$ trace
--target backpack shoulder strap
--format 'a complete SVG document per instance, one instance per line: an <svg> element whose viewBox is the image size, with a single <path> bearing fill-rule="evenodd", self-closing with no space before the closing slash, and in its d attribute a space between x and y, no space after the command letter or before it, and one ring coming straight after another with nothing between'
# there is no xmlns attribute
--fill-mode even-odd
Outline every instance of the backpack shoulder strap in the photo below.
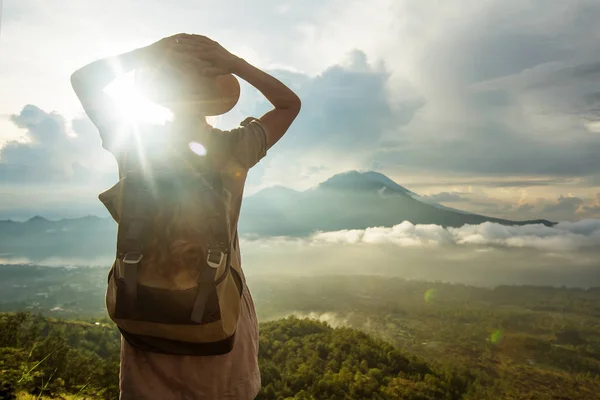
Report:
<svg viewBox="0 0 600 400"><path fill-rule="evenodd" d="M121 307L123 318L133 317L136 313L138 272L145 252L152 214L152 198L149 186L144 177L139 157L131 156L131 149L127 149L122 155L124 175L122 179L123 184L121 190L120 219L118 224L116 253L117 281L117 294L123 307Z"/></svg>
<svg viewBox="0 0 600 400"><path fill-rule="evenodd" d="M198 284L198 288L191 315L191 320L198 323L202 321L206 305L212 293L215 289L215 282L217 270L226 273L223 269L224 264L226 269L230 267L232 246L231 246L228 202L226 198L227 194L223 186L222 175L219 171L215 171L212 175L212 184L206 192L206 218L202 221L204 233L206 240L206 266L202 269L203 273L199 275Z"/></svg>
<svg viewBox="0 0 600 400"><path fill-rule="evenodd" d="M225 264L225 268L230 268L232 246L230 235L229 212L227 194L224 186L222 170L230 158L234 140L227 133L215 129L207 135L206 158L205 168L208 172L206 175L211 184L207 193L206 212L207 217L203 222L206 241L206 263L209 267L204 269L198 280L198 289L195 301L192 309L191 320L200 324L202 320L207 302L215 288L214 284L217 271Z"/></svg>

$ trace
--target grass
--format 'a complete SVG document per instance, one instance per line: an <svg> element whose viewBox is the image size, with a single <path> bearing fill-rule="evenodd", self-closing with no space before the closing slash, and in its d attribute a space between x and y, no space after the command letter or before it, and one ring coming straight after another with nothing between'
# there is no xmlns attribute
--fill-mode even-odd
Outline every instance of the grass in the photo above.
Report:
<svg viewBox="0 0 600 400"><path fill-rule="evenodd" d="M30 394L23 392L19 392L21 393L17 393L17 400L96 400L96 397L91 397L87 395L86 396L80 395L61 395L58 397L49 397Z"/></svg>

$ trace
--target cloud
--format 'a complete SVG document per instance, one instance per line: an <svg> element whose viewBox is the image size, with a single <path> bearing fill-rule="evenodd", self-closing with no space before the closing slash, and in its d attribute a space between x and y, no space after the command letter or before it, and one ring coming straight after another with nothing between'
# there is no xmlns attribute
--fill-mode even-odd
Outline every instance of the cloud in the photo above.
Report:
<svg viewBox="0 0 600 400"><path fill-rule="evenodd" d="M583 184L587 186L599 186L595 181L582 181L582 179L561 177L523 177L519 178L511 177L483 177L471 176L460 179L454 178L449 178L444 180L443 184L447 186L459 186L463 187L484 186L494 188L512 188L545 187L574 186L578 186ZM413 183L412 186L416 187L431 186L432 182L423 181Z"/></svg>
<svg viewBox="0 0 600 400"><path fill-rule="evenodd" d="M585 203L582 199L575 197L568 197L560 196L554 204L550 204L544 207L542 211L549 212L565 212L573 214Z"/></svg>
<svg viewBox="0 0 600 400"><path fill-rule="evenodd" d="M515 181L519 186L548 185L574 177L585 177L600 171L600 160L595 151L600 145L600 135L589 132L589 123L596 120L600 80L596 78L600 45L598 40L600 29L592 17L600 15L600 3L589 0L575 4L542 2L512 3L496 0L481 2L419 2L378 0L376 6L353 2L345 3L341 11L331 6L312 27L304 50L318 55L317 60L339 57L354 47L364 50L370 60L383 60L391 75L387 81L389 104L409 98L420 99L422 105L411 119L382 137L380 147L370 155L370 163L362 168L374 167L390 174L401 175L414 171L444 176L453 172L479 177L522 176L536 178L531 183ZM369 27L363 17L367 8L376 10L372 16L378 25ZM348 33L347 26L356 27Z"/></svg>
<svg viewBox="0 0 600 400"><path fill-rule="evenodd" d="M596 215L600 216L600 192L598 193L597 193L595 197L595 201L593 203L589 205L585 205L585 204L580 206L577 211L579 214Z"/></svg>
<svg viewBox="0 0 600 400"><path fill-rule="evenodd" d="M297 311L293 311L281 316L273 317L271 319L276 319L290 317L290 316L302 319L310 319L315 320L329 324L331 327L335 328L339 327L350 326L349 320L348 316L344 317L337 313L333 312L318 312L314 311L310 312Z"/></svg>
<svg viewBox="0 0 600 400"><path fill-rule="evenodd" d="M292 277L310 276L318 283L318 277L323 275L344 276L356 274L363 275L396 276L404 279L433 280L479 285L520 284L588 287L600 285L600 220L588 220L574 223L564 222L550 229L542 226L510 227L488 224L445 230L437 226L412 226L406 223L392 229L372 228L368 230L325 232L306 239L288 238L269 238L255 239L242 237L240 246L244 254L244 270L251 281L254 276L264 275L270 279L278 274Z"/></svg>
<svg viewBox="0 0 600 400"><path fill-rule="evenodd" d="M461 194L455 192L449 193L451 192L439 192L441 193L431 194L433 195L422 196L424 200L440 203L445 202L459 202L464 200L461 196Z"/></svg>
<svg viewBox="0 0 600 400"><path fill-rule="evenodd" d="M33 105L26 105L19 114L11 115L11 121L25 133L25 141L10 141L0 148L0 181L4 185L11 185L82 183L104 178L110 163L110 157L101 147L99 137L87 120L74 120L72 124L72 133L64 117L57 113L49 113Z"/></svg>
<svg viewBox="0 0 600 400"><path fill-rule="evenodd" d="M515 196L519 193L519 198L501 199L489 195L484 191L462 194L461 208L477 213L512 219L527 220L543 218L555 221L582 219L591 219L600 217L600 193L584 196L560 195L556 198L535 197L530 195L525 191L521 189L520 193L514 190Z"/></svg>
<svg viewBox="0 0 600 400"><path fill-rule="evenodd" d="M480 175L587 176L600 169L600 160L594 151L600 144L600 136L589 131L587 127L598 108L595 95L600 89L600 80L596 79L598 59L599 46L597 39L600 29L590 16L600 14L600 3L590 1L574 4L541 2L511 3L496 1L460 4L461 10L469 8L469 12L458 13L458 2L450 2L431 18L441 18L444 11L455 12L456 20L427 25L419 42L419 57L411 58L410 53L397 62L384 57L391 70L396 70L400 62L413 64L406 77L426 100L426 105L410 123L395 134L397 143L395 148L382 149L373 157L388 170L412 168L434 171L450 171ZM432 2L424 2L420 12L432 11ZM440 32L433 41L426 33Z"/></svg>
<svg viewBox="0 0 600 400"><path fill-rule="evenodd" d="M444 228L438 225L415 225L407 221L389 228L385 227L374 227L363 230L347 230L317 233L310 240L316 244L391 244L403 247L449 245L463 245L492 246L526 248L554 251L573 251L583 248L591 248L600 246L600 220L582 220L578 222L562 222L553 227L548 227L543 225L507 226L488 222L478 225L466 225L460 228Z"/></svg>
<svg viewBox="0 0 600 400"><path fill-rule="evenodd" d="M303 107L301 113L290 130L290 134L282 138L282 149L303 152L317 148L344 153L351 151L362 151L371 149L385 133L409 122L418 108L423 105L416 99L395 106L389 101L387 87L390 74L383 64L371 65L364 52L356 50L351 53L347 62L331 67L314 77L309 77L297 74L278 72L280 76L294 88L303 101Z"/></svg>

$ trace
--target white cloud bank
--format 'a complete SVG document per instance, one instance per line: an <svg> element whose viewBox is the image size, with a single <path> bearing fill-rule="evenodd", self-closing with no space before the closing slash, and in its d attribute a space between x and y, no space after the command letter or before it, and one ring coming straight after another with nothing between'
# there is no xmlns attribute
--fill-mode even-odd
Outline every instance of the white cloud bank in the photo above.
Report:
<svg viewBox="0 0 600 400"><path fill-rule="evenodd" d="M269 276L284 275L317 277L321 275L366 275L396 276L405 279L452 282L461 284L490 286L520 284L583 287L600 286L600 218L575 222L563 222L551 228L540 225L518 226L504 226L492 223L446 229L437 225L416 225L406 222L390 228L376 227L366 229L317 233L308 238L240 238L244 271L250 276Z"/></svg>
<svg viewBox="0 0 600 400"><path fill-rule="evenodd" d="M392 227L373 227L362 230L344 230L329 232L318 232L308 239L291 239L281 238L280 241L292 241L299 245L368 244L366 245L389 244L404 247L451 245L466 246L487 246L517 248L527 248L555 252L567 252L587 248L600 248L600 219L589 219L576 222L561 222L551 228L543 225L507 226L488 222L478 225L465 225L459 228L447 228L437 225L415 225L407 221ZM273 244L273 239L269 239L269 243Z"/></svg>

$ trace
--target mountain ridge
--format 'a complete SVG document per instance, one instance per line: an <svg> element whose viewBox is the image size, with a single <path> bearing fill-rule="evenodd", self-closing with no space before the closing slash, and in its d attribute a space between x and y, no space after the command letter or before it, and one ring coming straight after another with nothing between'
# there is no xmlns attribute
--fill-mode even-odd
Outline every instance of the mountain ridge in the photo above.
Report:
<svg viewBox="0 0 600 400"><path fill-rule="evenodd" d="M505 225L543 224L551 227L554 223L546 220L512 221L456 211L440 205L432 205L419 200L418 195L396 183L381 173L350 171L348 173L338 174L310 189L300 192L281 186L269 187L243 199L238 229L241 236L248 235L256 237L306 237L318 232L326 232L374 227L389 227L408 221L414 224L434 224L446 227L460 227L467 224L476 225L486 222L493 222ZM37 260L55 257L82 258L114 256L117 225L110 217L89 216L77 218L67 218L53 221L38 215L24 222L0 221L0 254L12 257L26 257Z"/></svg>
<svg viewBox="0 0 600 400"><path fill-rule="evenodd" d="M488 221L511 225L538 224L552 226L556 223L543 219L539 219L523 221L515 221L480 215L444 206L440 204L422 200L423 197L397 183L382 173L369 170L362 173L356 169L336 174L315 186L303 191L298 191L282 185L276 185L265 188L245 198L242 207L241 224L244 225L243 221L244 217L262 207L261 216L268 215L269 209L275 213L280 212L295 215L296 205L276 204L278 202L306 200L316 196L324 200L331 200L332 196L343 202L345 196L348 201L351 197L367 199L371 197L375 201L396 196L398 200L410 203L413 208L421 208L423 212L428 210L432 213L437 212L439 216L450 215L438 212L459 214L469 221L479 219L483 222ZM39 215L35 215L26 221L0 220L0 227L10 224L24 225L39 224L74 223L112 221L109 216L104 217L92 215L51 220ZM413 216L408 212L405 219L415 224L420 223L421 218ZM452 223L436 222L443 226L456 226L463 221L457 220ZM314 204L314 211L320 207L327 208L330 203L325 201L320 204ZM389 223L383 225L398 224L404 221L391 218ZM271 200L268 205L254 204L265 200L265 196ZM352 213L348 214L348 225L352 225ZM358 211L364 211L364 207L359 207ZM347 226L352 229L359 226ZM368 226L381 225L373 223ZM433 220L427 223L437 223Z"/></svg>

